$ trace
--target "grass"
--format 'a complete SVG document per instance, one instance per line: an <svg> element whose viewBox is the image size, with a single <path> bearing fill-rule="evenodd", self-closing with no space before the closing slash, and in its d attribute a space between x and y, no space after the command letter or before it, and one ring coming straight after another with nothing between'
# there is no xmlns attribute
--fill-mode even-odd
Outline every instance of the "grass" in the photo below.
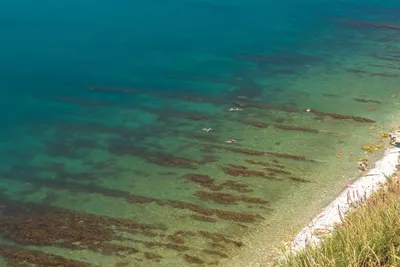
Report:
<svg viewBox="0 0 400 267"><path fill-rule="evenodd" d="M385 266L389 267L400 266L400 175L399 173L389 178L385 186L380 190L375 193L367 200L360 203L342 219L342 223L337 225L330 235L323 238L319 246L310 246L306 249L296 252L286 252L284 259L278 260L274 266L287 267L318 267L322 266L326 267Z"/></svg>

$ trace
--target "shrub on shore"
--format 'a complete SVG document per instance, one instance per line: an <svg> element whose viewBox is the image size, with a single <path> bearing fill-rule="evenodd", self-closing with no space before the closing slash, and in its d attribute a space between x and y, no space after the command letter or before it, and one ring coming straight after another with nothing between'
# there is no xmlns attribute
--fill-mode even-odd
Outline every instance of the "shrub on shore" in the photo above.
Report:
<svg viewBox="0 0 400 267"><path fill-rule="evenodd" d="M385 186L380 190L375 193L366 201L361 203L344 217L341 224L336 225L335 230L328 236L323 239L320 245L310 246L306 249L296 252L292 252L286 253L284 258L276 262L275 266L288 267L318 267L322 266L326 267L385 266L389 267L400 266L400 180L398 175L389 178Z"/></svg>

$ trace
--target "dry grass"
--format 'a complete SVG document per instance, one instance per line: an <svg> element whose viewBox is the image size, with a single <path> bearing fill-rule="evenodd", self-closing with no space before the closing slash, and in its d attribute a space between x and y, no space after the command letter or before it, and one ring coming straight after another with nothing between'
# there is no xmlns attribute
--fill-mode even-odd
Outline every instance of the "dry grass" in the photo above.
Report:
<svg viewBox="0 0 400 267"><path fill-rule="evenodd" d="M312 246L305 250L300 251L296 253L286 253L285 259L276 262L276 266L287 267L318 267L322 266L326 267L385 266L389 267L400 266L400 184L399 173L390 178L384 188L375 193L366 201L360 204L344 218L341 224L337 225L335 229L330 236L324 238L319 246Z"/></svg>

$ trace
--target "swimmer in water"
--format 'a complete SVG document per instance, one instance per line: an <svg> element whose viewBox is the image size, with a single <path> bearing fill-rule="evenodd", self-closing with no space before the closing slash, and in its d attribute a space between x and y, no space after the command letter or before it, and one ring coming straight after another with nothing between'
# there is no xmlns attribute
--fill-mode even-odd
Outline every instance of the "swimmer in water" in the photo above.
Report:
<svg viewBox="0 0 400 267"><path fill-rule="evenodd" d="M230 108L229 111L241 111L244 109L234 108Z"/></svg>
<svg viewBox="0 0 400 267"><path fill-rule="evenodd" d="M361 172L364 171L368 170L367 169L365 165L361 163L359 168Z"/></svg>
<svg viewBox="0 0 400 267"><path fill-rule="evenodd" d="M363 164L367 169L368 165L368 160L366 159L364 161L363 159Z"/></svg>
<svg viewBox="0 0 400 267"><path fill-rule="evenodd" d="M210 128L204 128L201 130L208 132L210 131L214 131L216 129Z"/></svg>
<svg viewBox="0 0 400 267"><path fill-rule="evenodd" d="M231 139L224 142L230 144L232 144L236 143L236 139L234 138Z"/></svg>

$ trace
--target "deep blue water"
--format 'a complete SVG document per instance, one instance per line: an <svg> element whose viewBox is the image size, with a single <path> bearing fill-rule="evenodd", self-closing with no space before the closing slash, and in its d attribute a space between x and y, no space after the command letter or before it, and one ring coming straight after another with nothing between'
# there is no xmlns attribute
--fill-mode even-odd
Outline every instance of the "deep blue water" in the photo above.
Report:
<svg viewBox="0 0 400 267"><path fill-rule="evenodd" d="M94 83L124 85L139 84L162 88L164 72L183 71L204 75L227 75L244 68L243 62L235 62L231 56L243 53L290 53L299 49L299 47L318 48L315 42L321 34L332 29L332 20L352 13L357 15L357 8L376 5L376 1L358 1L290 1L202 1L145 1L133 4L128 1L120 1L117 5L104 1L57 1L41 1L33 3L29 1L5 2L0 4L1 47L0 51L1 61L0 69L2 92L15 94L46 95L63 93L80 94L83 87Z"/></svg>
<svg viewBox="0 0 400 267"><path fill-rule="evenodd" d="M139 82L153 85L164 71L181 70L215 74L226 73L239 67L232 63L229 57L233 54L255 52L265 53L279 51L287 52L304 43L310 43L327 24L320 24L340 12L335 4L331 10L329 4L295 3L288 1L276 3L265 3L265 1L252 1L245 4L238 2L229 3L206 1L173 1L168 3L161 1L148 1L132 4L125 0L116 5L101 1L84 2L74 1L63 2L43 1L32 3L19 0L17 4L2 3L0 12L2 38L1 49L2 62L1 67L2 82L10 89L33 94L42 91L79 91L79 87L91 83L106 83L125 84ZM192 58L196 54L207 54L218 59L211 61L203 56Z"/></svg>

